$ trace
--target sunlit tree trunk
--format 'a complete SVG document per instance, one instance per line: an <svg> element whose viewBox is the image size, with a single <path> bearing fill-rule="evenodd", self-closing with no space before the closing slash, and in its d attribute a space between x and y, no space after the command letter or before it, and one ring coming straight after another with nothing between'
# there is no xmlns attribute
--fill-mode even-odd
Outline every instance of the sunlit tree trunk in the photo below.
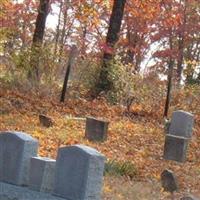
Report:
<svg viewBox="0 0 200 200"><path fill-rule="evenodd" d="M62 59L64 45L66 30L67 18L67 14L68 10L67 9L67 5L63 6L66 8L64 8L63 21L63 25L61 35L60 42L59 57L59 61L57 62L61 63Z"/></svg>
<svg viewBox="0 0 200 200"><path fill-rule="evenodd" d="M63 1L61 0L60 5L60 9L58 19L58 23L56 29L55 44L54 54L56 57L57 51L59 38L60 34L60 30L61 18L63 3Z"/></svg>
<svg viewBox="0 0 200 200"><path fill-rule="evenodd" d="M178 85L180 84L183 70L183 65L184 55L185 39L185 34L186 18L186 12L187 4L187 0L185 0L184 3L183 20L183 22L181 26L180 27L178 41L178 51L179 49L177 64L177 81Z"/></svg>

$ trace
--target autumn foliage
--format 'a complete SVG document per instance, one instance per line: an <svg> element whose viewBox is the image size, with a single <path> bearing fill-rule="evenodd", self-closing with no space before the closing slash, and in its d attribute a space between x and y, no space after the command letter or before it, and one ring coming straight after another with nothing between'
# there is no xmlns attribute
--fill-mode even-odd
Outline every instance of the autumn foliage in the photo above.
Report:
<svg viewBox="0 0 200 200"><path fill-rule="evenodd" d="M180 184L180 190L177 194L177 199L188 190L193 194L200 195L200 159L200 108L199 104L200 92L200 6L199 0L128 0L124 1L118 0L75 0L71 1L59 0L43 1L25 0L21 1L7 0L0 0L0 131L9 130L25 131L38 139L40 144L40 156L50 156L55 158L57 150L60 146L81 143L94 147L106 155L110 164L107 169L113 165L118 174L126 177L125 179L111 175L105 177L103 199L132 199L134 192L138 199L169 199L168 195L161 191L159 183L160 174L166 167L174 170L178 177ZM173 111L180 109L193 113L195 117L195 126L193 132L193 137L190 143L187 162L183 164L163 160L162 156L163 150L165 128L163 115L165 104L168 84L169 110L168 115L169 119ZM108 140L102 143L90 142L84 138L85 122L85 116L99 117L110 121ZM53 126L48 128L41 126L38 119L39 114L49 115L53 121ZM67 89L62 103L59 102L64 78L69 62L71 67L67 79ZM45 20L42 24L42 31L37 19L42 17L41 2L45 2ZM102 89L95 97L94 93L99 83L105 84L109 83L111 87ZM36 34L39 29L40 34L39 45L34 43ZM73 60L71 50L75 45L77 50L73 55ZM115 3L118 10L114 13ZM139 191L144 189L144 195ZM125 187L120 187L122 182ZM141 181L146 187L141 186Z"/></svg>

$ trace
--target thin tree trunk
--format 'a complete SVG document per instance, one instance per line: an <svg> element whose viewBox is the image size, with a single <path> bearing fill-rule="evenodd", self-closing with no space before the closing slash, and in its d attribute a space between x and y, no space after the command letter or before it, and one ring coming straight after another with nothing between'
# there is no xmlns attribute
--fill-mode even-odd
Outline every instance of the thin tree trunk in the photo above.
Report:
<svg viewBox="0 0 200 200"><path fill-rule="evenodd" d="M57 53L58 44L60 33L60 28L61 18L63 3L63 1L61 0L60 5L60 9L58 18L58 22L56 30L56 34L55 43L54 55L58 54Z"/></svg>
<svg viewBox="0 0 200 200"><path fill-rule="evenodd" d="M106 49L104 52L103 57L103 61L102 68L100 73L99 80L96 86L96 92L95 96L98 96L101 91L105 91L106 92L112 89L112 83L109 79L108 74L109 76L109 72L108 71L110 62L112 59L114 54L113 49L114 51L114 47L118 40L123 17L126 0L114 0L114 3L111 16L110 18L109 27L106 40Z"/></svg>
<svg viewBox="0 0 200 200"><path fill-rule="evenodd" d="M64 21L63 22L63 26L61 34L60 44L59 55L59 61L57 62L61 63L62 59L63 50L64 46L64 41L66 29L67 17L67 6L65 6L64 16L63 17Z"/></svg>
<svg viewBox="0 0 200 200"><path fill-rule="evenodd" d="M35 29L33 37L32 46L32 52L30 60L30 64L31 68L29 71L28 78L32 81L36 83L37 82L39 82L39 61L40 53L42 45L44 35L46 20L48 13L49 8L49 4L50 0L40 0L40 3L38 11L38 16L37 16Z"/></svg>
<svg viewBox="0 0 200 200"><path fill-rule="evenodd" d="M185 42L185 34L186 18L186 12L187 4L187 0L185 0L184 3L185 4L184 7L183 16L184 14L183 19L182 30L180 30L179 37L178 46L179 52L177 64L177 82L179 86L181 82L181 80L183 68L184 50Z"/></svg>
<svg viewBox="0 0 200 200"><path fill-rule="evenodd" d="M164 114L164 118L167 118L168 117L168 113L170 104L171 96L172 85L173 71L173 63L174 65L173 61L172 56L171 54L170 57L168 68L168 78L167 89L167 93L165 105ZM170 48L171 51L173 47L172 46L172 34L170 34L169 42Z"/></svg>
<svg viewBox="0 0 200 200"><path fill-rule="evenodd" d="M70 72L75 56L76 50L76 46L72 46L72 48L69 55L69 59L68 62L65 76L62 90L61 95L60 102L64 102L65 101L65 97L68 83Z"/></svg>

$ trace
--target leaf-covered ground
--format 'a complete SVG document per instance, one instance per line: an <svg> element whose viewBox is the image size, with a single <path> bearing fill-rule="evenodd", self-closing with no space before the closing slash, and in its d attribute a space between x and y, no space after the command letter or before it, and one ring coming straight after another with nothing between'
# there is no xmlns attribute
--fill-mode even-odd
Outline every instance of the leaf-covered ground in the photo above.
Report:
<svg viewBox="0 0 200 200"><path fill-rule="evenodd" d="M162 171L166 168L173 170L178 178L180 191L176 193L177 199L185 193L191 193L200 197L200 128L198 119L194 130L193 137L190 143L188 151L187 162L182 164L177 162L167 161L162 159L164 140L164 134L162 120L157 120L158 113L149 116L147 112L140 115L142 108L136 106L133 118L125 117L123 108L119 106L113 106L109 105L103 100L88 101L81 99L71 99L62 104L50 97L46 99L37 95L23 94L17 91L2 89L0 92L0 131L11 130L23 131L28 133L37 138L40 144L39 153L42 156L47 156L55 158L57 150L60 146L81 143L94 147L104 154L111 160L115 159L121 161L131 161L135 166L137 170L137 174L132 181L127 178L106 176L104 181L103 198L111 200L118 199L142 199L146 200L163 199L169 199L169 195L161 190L159 178ZM108 140L102 143L96 143L90 142L84 138L85 128L85 116L92 116L102 118L110 121L108 137ZM42 113L46 114L53 118L54 126L50 128L44 128L39 123L38 115Z"/></svg>

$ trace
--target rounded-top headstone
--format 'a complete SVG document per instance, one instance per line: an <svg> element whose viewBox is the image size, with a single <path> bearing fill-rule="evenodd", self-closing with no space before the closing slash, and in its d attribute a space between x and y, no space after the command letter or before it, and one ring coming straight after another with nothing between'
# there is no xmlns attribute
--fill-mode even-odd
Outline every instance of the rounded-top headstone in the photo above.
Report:
<svg viewBox="0 0 200 200"><path fill-rule="evenodd" d="M193 114L190 113L182 110L178 110L178 111L173 112L171 122L169 129L169 134L170 134L183 137L190 138L192 137L192 130L194 122L194 118Z"/></svg>
<svg viewBox="0 0 200 200"><path fill-rule="evenodd" d="M33 138L29 135L25 133L21 132L0 132L0 181L1 181L17 185L27 185L29 176L30 158L37 155L38 144L37 140Z"/></svg>
<svg viewBox="0 0 200 200"><path fill-rule="evenodd" d="M96 150L90 147L83 145L74 145L74 146L59 148L58 155L56 161L55 184L54 191L55 195L68 199L85 200L100 200L100 195L101 191L104 166L105 157L100 153Z"/></svg>
<svg viewBox="0 0 200 200"><path fill-rule="evenodd" d="M177 190L178 190L177 181L172 171L170 170L166 170L168 169L164 170L161 174L161 180L162 186L164 190L164 191L172 193Z"/></svg>

